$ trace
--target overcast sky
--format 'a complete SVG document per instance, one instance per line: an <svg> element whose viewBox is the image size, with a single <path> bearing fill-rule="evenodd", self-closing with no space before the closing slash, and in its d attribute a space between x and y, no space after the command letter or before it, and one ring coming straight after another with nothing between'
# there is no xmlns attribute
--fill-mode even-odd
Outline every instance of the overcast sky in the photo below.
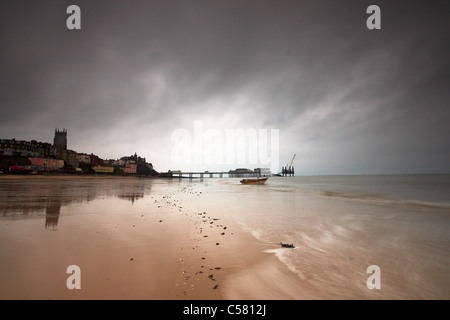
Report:
<svg viewBox="0 0 450 320"><path fill-rule="evenodd" d="M227 170L239 167L256 167L265 163L175 163L173 153L178 143L171 136L183 128L194 137L194 123L202 123L203 132L212 129L224 134L229 130L279 130L279 166L286 165L296 153L295 168L299 175L334 174L430 173L450 173L450 46L449 1L364 1L360 0L320 1L253 0L115 1L39 1L1 0L0 8L0 137L52 142L55 127L68 129L68 147L79 152L92 153L106 159L137 153L151 161L158 172L172 169L195 170ZM81 30L68 30L66 8L74 3L81 8ZM381 30L368 30L366 8L373 3L381 8ZM193 139L189 147L196 148Z"/></svg>

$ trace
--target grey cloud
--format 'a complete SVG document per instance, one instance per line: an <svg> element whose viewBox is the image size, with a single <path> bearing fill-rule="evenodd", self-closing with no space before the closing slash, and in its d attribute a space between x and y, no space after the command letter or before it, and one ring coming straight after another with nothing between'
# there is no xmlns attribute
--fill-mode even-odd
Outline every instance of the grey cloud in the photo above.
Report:
<svg viewBox="0 0 450 320"><path fill-rule="evenodd" d="M416 171L448 171L444 158L450 155L448 136L449 77L447 3L439 0L427 7L420 1L409 1L405 4L379 1L382 12L382 30L370 31L365 27L367 1L247 1L77 1L82 10L82 31L68 31L65 27L67 1L4 1L1 8L0 77L0 135L6 138L14 136L25 139L50 137L53 126L68 127L74 147L117 155L139 147L132 139L143 141L147 145L167 146L159 155L160 167L166 168L170 152L170 132L178 127L192 127L192 121L207 116L220 120L226 114L239 114L243 117L232 125L280 128L283 158L290 158L294 152L300 154L297 161L304 173L332 173L370 170L380 172L409 170ZM414 162L407 170L401 165L402 159ZM308 157L315 157L317 165L311 166ZM247 99L245 103L236 103L241 97ZM102 141L110 145L109 152ZM331 157L335 165L329 166Z"/></svg>

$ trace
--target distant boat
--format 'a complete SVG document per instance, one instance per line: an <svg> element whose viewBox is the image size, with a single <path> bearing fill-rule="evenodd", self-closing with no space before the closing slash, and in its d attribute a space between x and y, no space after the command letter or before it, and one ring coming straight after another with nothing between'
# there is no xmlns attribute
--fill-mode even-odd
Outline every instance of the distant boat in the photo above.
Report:
<svg viewBox="0 0 450 320"><path fill-rule="evenodd" d="M249 184L260 185L265 184L265 182L269 179L267 178L257 178L253 179L244 179L239 182L242 184Z"/></svg>

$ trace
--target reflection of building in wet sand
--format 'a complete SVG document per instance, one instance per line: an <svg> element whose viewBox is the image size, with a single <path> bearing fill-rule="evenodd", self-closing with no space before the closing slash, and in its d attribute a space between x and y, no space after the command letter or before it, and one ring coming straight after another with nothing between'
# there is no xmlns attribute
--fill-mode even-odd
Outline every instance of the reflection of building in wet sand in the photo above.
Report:
<svg viewBox="0 0 450 320"><path fill-rule="evenodd" d="M57 227L60 213L61 205L61 201L58 199L51 199L47 204L46 208L45 223L45 228L52 228L53 230Z"/></svg>
<svg viewBox="0 0 450 320"><path fill-rule="evenodd" d="M3 218L15 219L32 218L40 218L45 217L45 228L56 229L60 217L61 207L74 202L82 202L90 198L90 194L77 194L73 189L66 187L62 181L39 181L17 181L3 182L0 186L0 212Z"/></svg>
<svg viewBox="0 0 450 320"><path fill-rule="evenodd" d="M116 196L120 199L125 199L130 201L133 203L137 200L144 197L144 185L140 184L137 183L133 181L134 182L129 182L125 184L123 184L120 193Z"/></svg>
<svg viewBox="0 0 450 320"><path fill-rule="evenodd" d="M0 206L0 211L3 217L16 218L23 218L24 216L28 218L39 217L45 213L45 228L50 227L54 230L57 226L62 204L61 196L61 186L57 184L55 185L47 185L32 183L24 185L19 185L15 182L2 187L0 199L2 199ZM65 203L72 202L66 200Z"/></svg>
<svg viewBox="0 0 450 320"><path fill-rule="evenodd" d="M40 179L38 180L18 180L0 181L0 214L3 219L45 218L45 228L50 228L54 231L58 224L62 208L75 203L80 203L92 201L99 197L115 197L128 200L132 202L144 197L145 193L151 191L151 183L134 179L119 181L115 180L113 184L109 179Z"/></svg>
<svg viewBox="0 0 450 320"><path fill-rule="evenodd" d="M137 200L144 197L144 193L134 193L132 194L119 194L117 198L124 199L131 201L133 203Z"/></svg>
<svg viewBox="0 0 450 320"><path fill-rule="evenodd" d="M45 213L45 227L51 227L55 229L58 223L59 216L61 207L61 201L53 199L35 199L35 200L19 202L8 202L0 204L0 211L3 217L17 218L21 218L25 217L30 218L42 216L43 213Z"/></svg>

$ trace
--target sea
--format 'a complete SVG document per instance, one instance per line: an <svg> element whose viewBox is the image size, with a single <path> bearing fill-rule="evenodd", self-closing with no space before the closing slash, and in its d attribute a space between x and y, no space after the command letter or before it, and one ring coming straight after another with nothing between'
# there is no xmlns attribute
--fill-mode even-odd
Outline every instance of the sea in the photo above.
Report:
<svg viewBox="0 0 450 320"><path fill-rule="evenodd" d="M302 298L327 299L450 299L450 175L363 175L357 176L332 176L272 177L263 185L241 185L238 178L151 179L123 178L95 179L0 179L0 223L33 219L40 222L40 227L55 231L67 215L87 214L108 208L105 213L143 208L154 201L153 196L166 194L176 198L181 191L191 190L197 197L193 200L200 209L202 203L212 215L216 212L230 217L262 247L265 254L276 258L303 286ZM293 244L294 248L282 248L281 243ZM181 199L177 206L183 206Z"/></svg>
<svg viewBox="0 0 450 320"><path fill-rule="evenodd" d="M450 175L370 175L366 176L319 176L270 178L266 185L235 187L233 181L217 181L215 192L223 194L226 189L228 193L227 207L236 220L258 240L277 247L265 250L275 256L303 281L306 297L313 299L450 299ZM280 242L295 245L294 249L280 248Z"/></svg>

